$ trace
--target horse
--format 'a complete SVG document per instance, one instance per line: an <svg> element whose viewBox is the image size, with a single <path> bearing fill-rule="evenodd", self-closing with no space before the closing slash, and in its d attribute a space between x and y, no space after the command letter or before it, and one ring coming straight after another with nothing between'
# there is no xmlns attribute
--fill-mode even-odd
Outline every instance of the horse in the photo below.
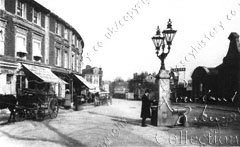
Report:
<svg viewBox="0 0 240 147"><path fill-rule="evenodd" d="M17 103L17 100L15 96L13 95L0 95L0 109L4 109L8 108L11 113L10 114L10 118L9 116L8 122L10 123L13 116L13 121L15 121L15 107Z"/></svg>

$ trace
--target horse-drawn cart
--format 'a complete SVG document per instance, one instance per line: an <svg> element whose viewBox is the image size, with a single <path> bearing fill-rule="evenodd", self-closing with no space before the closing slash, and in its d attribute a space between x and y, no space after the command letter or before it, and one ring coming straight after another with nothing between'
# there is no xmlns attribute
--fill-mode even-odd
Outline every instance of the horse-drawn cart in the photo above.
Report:
<svg viewBox="0 0 240 147"><path fill-rule="evenodd" d="M17 120L31 119L40 120L38 121L44 120L44 118L48 116L51 118L55 118L57 117L59 108L58 103L57 97L53 94L46 92L38 90L26 89L22 89L20 93L17 98L17 104L15 108L15 116Z"/></svg>
<svg viewBox="0 0 240 147"><path fill-rule="evenodd" d="M58 114L59 109L57 96L62 98L62 91L65 91L65 87L67 83L58 77L51 71L50 67L44 66L45 65L38 66L34 64L21 63L18 68L16 72L16 83L15 87L16 91L13 91L12 94L6 95L0 95L0 109L9 108L10 112L9 123L13 117L13 121L15 121L15 118L19 120L30 119L40 120L44 120L45 117L56 118Z"/></svg>

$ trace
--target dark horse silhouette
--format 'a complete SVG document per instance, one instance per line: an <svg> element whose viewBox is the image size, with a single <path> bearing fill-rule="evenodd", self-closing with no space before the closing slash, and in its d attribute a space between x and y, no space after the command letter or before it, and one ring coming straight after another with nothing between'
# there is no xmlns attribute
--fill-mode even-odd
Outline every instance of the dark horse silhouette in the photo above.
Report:
<svg viewBox="0 0 240 147"><path fill-rule="evenodd" d="M0 95L0 109L4 109L7 108L9 109L11 113L10 114L10 118L9 116L8 122L11 122L11 118L13 117L13 121L15 121L15 112L14 112L17 101L16 97L13 95Z"/></svg>

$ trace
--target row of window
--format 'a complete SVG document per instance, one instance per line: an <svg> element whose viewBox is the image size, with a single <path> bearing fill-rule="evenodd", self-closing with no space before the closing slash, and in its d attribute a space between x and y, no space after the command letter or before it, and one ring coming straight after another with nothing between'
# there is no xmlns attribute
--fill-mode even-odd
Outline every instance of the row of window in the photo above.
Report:
<svg viewBox="0 0 240 147"><path fill-rule="evenodd" d="M99 76L89 75L85 75L86 80L90 83L93 84L99 84Z"/></svg>
<svg viewBox="0 0 240 147"><path fill-rule="evenodd" d="M63 34L64 39L69 40L69 35L70 37L69 30L65 27L63 27L60 23L56 22L55 25L55 33L60 36L62 36ZM16 0L16 14L21 17L26 19L26 3L21 2L20 0ZM32 22L40 26L41 24L41 12L36 10L36 9L33 8L32 13ZM72 44L76 46L78 48L80 48L80 41L76 39L76 37L73 33L72 38ZM62 29L64 29L64 34L61 33ZM4 0L2 0L3 2L4 4Z"/></svg>
<svg viewBox="0 0 240 147"><path fill-rule="evenodd" d="M26 44L27 40L26 36L20 33L16 33L16 40L15 44L16 48L16 56L22 58L22 59L26 59L27 52L27 48ZM42 55L41 51L42 45L42 37L37 35L33 34L32 45L32 57L34 61L41 61ZM55 65L61 67L62 62L64 62L63 65L64 68L69 68L68 62L69 64L69 58L68 51L64 50L62 54L62 50L60 48L56 47L55 58ZM72 58L72 63L71 68L78 71L79 67L79 55L76 55L73 51L71 56ZM63 58L65 59L62 59L62 55L63 53Z"/></svg>
<svg viewBox="0 0 240 147"><path fill-rule="evenodd" d="M61 25L60 23L56 22L55 25L55 33L60 36L62 36L65 38L63 39L69 40L70 36L70 32L69 29ZM71 41L72 45L74 45L78 48L82 47L81 46L81 41L75 38L77 37L73 34L72 37L72 43ZM64 29L64 30L62 35L62 29Z"/></svg>
<svg viewBox="0 0 240 147"><path fill-rule="evenodd" d="M20 0L16 0L16 15L17 15L25 19L26 19L26 3L25 3ZM32 22L40 26L41 24L41 12L37 10L34 8L32 8ZM1 0L2 2L0 3L4 6L1 7L4 8L5 0Z"/></svg>
<svg viewBox="0 0 240 147"><path fill-rule="evenodd" d="M20 58L22 59L26 59L26 55L28 54L27 49L27 31L23 29L16 27L15 44L15 56ZM41 52L42 47L42 43L43 37L33 33L32 36L32 58L35 62L36 61L40 62L42 58L42 50ZM63 65L64 68L69 68L69 58L68 51L65 50L63 53L63 58L65 59L62 59L62 51L61 49L56 47L55 58L55 65L61 67L62 62L64 62ZM73 61L71 67L71 69L78 71L79 67L79 55L76 55L73 51L71 55ZM4 33L5 29L1 27L0 28L0 54L3 55L4 55Z"/></svg>
<svg viewBox="0 0 240 147"><path fill-rule="evenodd" d="M16 0L16 15L21 17L25 19L26 19L27 12L26 7L26 3L20 0ZM62 26L60 23L56 22L55 25L55 33L60 36L62 36L65 38L63 39L69 40L70 32L69 34L69 29L66 29L68 28ZM33 23L38 25L41 26L41 12L34 8L32 8L32 21ZM72 44L79 48L81 47L81 41L76 39L76 37L73 33L72 38ZM6 9L4 8L5 4L5 0L0 0L0 9ZM62 35L62 29L64 29L64 33Z"/></svg>
<svg viewBox="0 0 240 147"><path fill-rule="evenodd" d="M15 42L15 57L20 57L18 58L26 59L27 51L27 31L23 29L16 27ZM40 61L42 57L41 49L42 47L42 41L43 37L33 33L32 36L32 57L34 61ZM0 55L4 55L5 45L5 30L4 26L0 26ZM2 23L2 22L0 23L1 25Z"/></svg>
<svg viewBox="0 0 240 147"><path fill-rule="evenodd" d="M19 33L16 33L15 40L16 38L15 43L16 57L19 57L23 59L26 59L26 56L28 52L27 51L27 36L23 34ZM42 37L40 36L34 35L34 34L32 35L37 37L33 37L32 42L32 57L34 61L36 61L40 62L42 57L41 49L42 47ZM37 39L38 38L40 39Z"/></svg>
<svg viewBox="0 0 240 147"><path fill-rule="evenodd" d="M55 65L58 66L62 66L62 61L63 63L63 67L65 68L69 68L69 56L68 51L64 50L59 49L61 48L56 47L55 56ZM73 51L70 57L72 58L72 64L70 68L75 71L79 71L79 55L78 55L74 52ZM63 56L63 60L62 58Z"/></svg>
<svg viewBox="0 0 240 147"><path fill-rule="evenodd" d="M73 51L72 55L68 54L68 51L63 51L63 54L60 49L56 49L55 54L55 65L61 67L62 61L63 63L63 67L66 68L70 68L74 70L78 70L80 65L79 64L79 55L76 55ZM21 58L22 59L26 59L28 53L27 50L27 30L22 28L22 27L15 26L16 31L15 36L15 57ZM44 37L43 35L33 33L32 36L32 60L40 62L42 58L42 44ZM0 21L0 55L4 55L5 45L4 46L5 40L5 32L6 22L2 21ZM16 0L16 15L26 19L26 3L20 0ZM59 23L56 22L55 29L55 33L61 36L62 36L61 31L61 29L64 29L64 35L63 37L67 40L69 40L70 34L70 30L65 27ZM33 8L32 13L32 17L33 17L32 21L36 24L41 25L41 12L38 11ZM72 36L72 44L80 48L80 42L74 34ZM0 0L0 9L4 9L5 4L5 0ZM69 58L72 58L72 65L69 65Z"/></svg>
<svg viewBox="0 0 240 147"><path fill-rule="evenodd" d="M26 59L27 51L27 47L26 45L27 41L27 37L17 31L16 36L16 40L15 44L16 48L16 56L22 58L22 59ZM42 45L42 37L37 35L33 34L32 45L32 57L34 61L41 61L42 55L41 51ZM68 68L68 59L69 61L68 51L64 51L63 53L64 59L62 59L62 51L60 48L56 47L55 58L55 65L61 67L62 62L64 62L63 66L65 67L63 68ZM72 66L71 68L78 71L79 67L79 55L76 55L73 51L71 56L72 58Z"/></svg>

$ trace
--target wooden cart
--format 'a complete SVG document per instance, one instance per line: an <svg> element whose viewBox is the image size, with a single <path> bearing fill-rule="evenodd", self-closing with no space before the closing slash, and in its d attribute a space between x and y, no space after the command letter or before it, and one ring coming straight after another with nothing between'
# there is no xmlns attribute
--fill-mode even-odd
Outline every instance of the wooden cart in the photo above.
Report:
<svg viewBox="0 0 240 147"><path fill-rule="evenodd" d="M57 97L53 94L37 90L27 89L22 89L20 93L17 98L16 113L16 119L20 120L29 119L33 119L41 121L42 120L48 116L53 119L57 117L59 109Z"/></svg>

